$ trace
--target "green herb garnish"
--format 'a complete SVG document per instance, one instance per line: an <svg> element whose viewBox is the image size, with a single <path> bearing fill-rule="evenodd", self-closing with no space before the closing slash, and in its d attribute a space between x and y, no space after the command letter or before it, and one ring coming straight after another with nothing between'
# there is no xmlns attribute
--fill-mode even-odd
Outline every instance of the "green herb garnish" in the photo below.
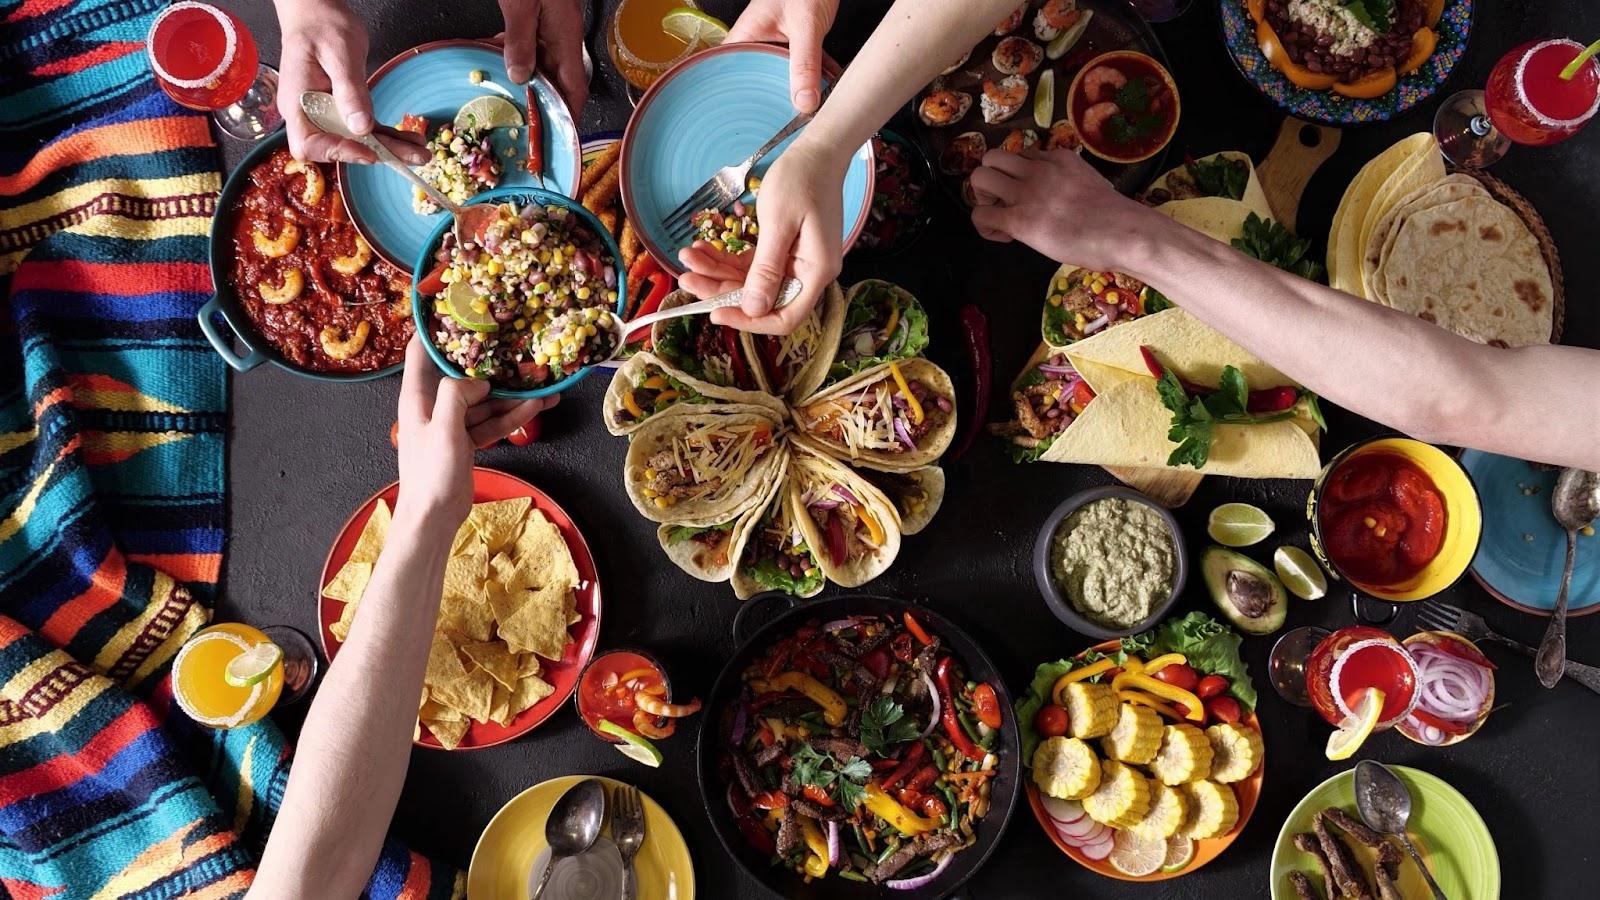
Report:
<svg viewBox="0 0 1600 900"><path fill-rule="evenodd" d="M1230 241L1233 247L1253 257L1311 281L1322 281L1324 274L1323 266L1305 257L1311 246L1310 240L1297 238L1278 222L1260 217L1253 211L1248 214L1243 226L1243 236Z"/></svg>
<svg viewBox="0 0 1600 900"><path fill-rule="evenodd" d="M1395 1L1391 0L1341 0L1341 5L1347 10L1364 26L1370 30L1382 34L1388 30L1393 20Z"/></svg>
<svg viewBox="0 0 1600 900"><path fill-rule="evenodd" d="M905 712L902 706L886 696L879 696L863 709L860 718L860 739L868 750L881 756L887 755L887 750L897 744L908 741L917 736L920 730L918 724L904 718Z"/></svg>
<svg viewBox="0 0 1600 900"><path fill-rule="evenodd" d="M1197 188L1205 196L1242 200L1248 183L1248 168L1237 160L1221 156L1210 159L1195 161L1188 164L1187 169Z"/></svg>
<svg viewBox="0 0 1600 900"><path fill-rule="evenodd" d="M1263 415L1254 415L1248 412L1249 389L1243 374L1233 366L1223 368L1219 390L1206 396L1191 396L1171 369L1165 371L1157 383L1157 391L1164 406L1173 413L1168 438L1179 446L1168 456L1167 466L1189 465L1199 470L1208 460L1217 425L1259 425L1293 418L1297 414L1293 408Z"/></svg>

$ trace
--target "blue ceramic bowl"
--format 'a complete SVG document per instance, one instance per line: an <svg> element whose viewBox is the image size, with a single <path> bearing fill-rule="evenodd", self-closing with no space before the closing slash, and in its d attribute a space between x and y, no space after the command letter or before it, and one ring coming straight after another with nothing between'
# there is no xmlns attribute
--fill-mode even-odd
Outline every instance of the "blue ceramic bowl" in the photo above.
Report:
<svg viewBox="0 0 1600 900"><path fill-rule="evenodd" d="M530 204L562 207L577 215L585 225L599 235L606 250L611 256L617 271L617 298L613 312L620 317L627 303L625 277L620 263L621 254L616 242L602 223L576 200L555 192L525 187L496 189L479 194L469 201L469 205L512 202L519 206ZM433 298L421 295L417 288L417 280L433 268L433 256L453 221L447 216L434 227L415 259L411 293L414 319L428 356L445 375L458 379L466 377L456 365L448 360L433 342L428 320ZM589 374L594 366L586 366L556 382L536 389L520 390L493 386L490 397L519 400L541 398L562 392Z"/></svg>

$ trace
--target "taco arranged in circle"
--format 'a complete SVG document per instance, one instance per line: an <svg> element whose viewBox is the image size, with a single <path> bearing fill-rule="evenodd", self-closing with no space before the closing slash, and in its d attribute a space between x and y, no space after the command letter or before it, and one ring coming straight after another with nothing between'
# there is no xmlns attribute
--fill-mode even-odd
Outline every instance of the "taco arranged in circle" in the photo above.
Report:
<svg viewBox="0 0 1600 900"><path fill-rule="evenodd" d="M753 391L762 389L744 346L743 334L735 329L713 323L708 315L690 315L654 323L651 332L651 346L654 353L661 361L690 376L717 386ZM662 299L661 309L671 309L697 300L691 293L679 290Z"/></svg>
<svg viewBox="0 0 1600 900"><path fill-rule="evenodd" d="M653 353L641 351L619 368L608 389L603 404L606 428L614 435L628 435L653 417L669 410L714 404L726 404L719 411L763 412L780 417L785 413L783 405L770 395L760 391L749 391L712 384L669 366Z"/></svg>
<svg viewBox="0 0 1600 900"><path fill-rule="evenodd" d="M854 465L893 471L908 471L934 463L948 447L957 429L954 388L948 374L929 361L920 358L888 363L864 372L822 392L794 410L795 426L828 452Z"/></svg>
<svg viewBox="0 0 1600 900"><path fill-rule="evenodd" d="M928 317L922 306L911 293L887 281L868 279L851 287L846 299L846 310L837 352L827 374L827 383L838 382L885 363L920 356L928 345Z"/></svg>
<svg viewBox="0 0 1600 900"><path fill-rule="evenodd" d="M792 456L791 464L777 491L764 506L758 509L758 516L742 545L730 579L736 595L741 601L764 591L779 591L802 598L812 597L821 591L826 581L819 559L800 523L805 511L800 504Z"/></svg>
<svg viewBox="0 0 1600 900"><path fill-rule="evenodd" d="M865 468L851 470L885 495L896 512L902 534L908 536L917 534L933 519L942 504L945 493L946 480L944 470L935 465L900 473L879 471Z"/></svg>
<svg viewBox="0 0 1600 900"><path fill-rule="evenodd" d="M796 443L792 470L800 509L799 524L828 579L843 587L859 587L888 569L897 555L902 538L897 515L885 496L838 461Z"/></svg>
<svg viewBox="0 0 1600 900"><path fill-rule="evenodd" d="M625 478L628 495L641 514L657 523L707 527L725 522L750 509L770 486L774 468L780 466L788 451L780 440L783 427L774 415L748 412L684 411L660 415L635 431L625 462Z"/></svg>
<svg viewBox="0 0 1600 900"><path fill-rule="evenodd" d="M790 463L789 455L784 455L757 502L747 510L720 523L700 526L677 524L664 524L658 527L657 536L662 549L677 566L699 580L710 582L728 581L732 576L750 533L784 485Z"/></svg>
<svg viewBox="0 0 1600 900"><path fill-rule="evenodd" d="M836 282L827 287L815 308L804 318L796 329L788 335L742 334L743 346L760 389L776 397L797 400L813 394L824 382L844 323L845 311L844 293Z"/></svg>

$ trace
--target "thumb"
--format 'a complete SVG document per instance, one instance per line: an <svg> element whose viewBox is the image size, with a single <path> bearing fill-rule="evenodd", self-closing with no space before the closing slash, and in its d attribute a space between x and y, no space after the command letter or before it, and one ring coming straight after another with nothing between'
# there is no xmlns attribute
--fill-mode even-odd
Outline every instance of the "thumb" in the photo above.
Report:
<svg viewBox="0 0 1600 900"><path fill-rule="evenodd" d="M508 75L514 83L525 84L532 78L537 62L537 50L539 3L526 0L499 0L505 25L504 40L504 58Z"/></svg>
<svg viewBox="0 0 1600 900"><path fill-rule="evenodd" d="M790 86L792 103L797 112L810 114L817 112L821 102L820 81L821 77L822 31L816 22L808 19L789 35L790 51Z"/></svg>
<svg viewBox="0 0 1600 900"><path fill-rule="evenodd" d="M796 236L795 225L786 219L777 219L768 230L764 230L756 246L755 255L744 283L745 293L741 301L741 309L751 317L766 315L775 304L781 282L788 268Z"/></svg>
<svg viewBox="0 0 1600 900"><path fill-rule="evenodd" d="M972 221L979 234L986 239L1003 243L1013 241L1015 237L1010 229L1009 207L994 205L979 205L972 210Z"/></svg>
<svg viewBox="0 0 1600 900"><path fill-rule="evenodd" d="M355 48L347 44L331 52L321 60L331 83L331 91L348 127L356 134L366 134L371 132L374 126L370 95L364 76L364 60L355 56Z"/></svg>

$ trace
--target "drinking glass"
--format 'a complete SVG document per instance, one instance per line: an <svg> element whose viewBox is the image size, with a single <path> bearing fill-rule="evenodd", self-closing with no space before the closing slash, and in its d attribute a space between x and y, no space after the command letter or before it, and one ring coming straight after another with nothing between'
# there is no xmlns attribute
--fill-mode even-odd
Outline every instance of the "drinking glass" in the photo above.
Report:
<svg viewBox="0 0 1600 900"><path fill-rule="evenodd" d="M221 623L198 631L180 649L174 661L171 675L174 698L185 713L200 724L221 729L241 727L256 723L280 703L287 705L307 695L317 672L317 658L308 638L296 629L275 625L259 629L243 623ZM253 683L242 685L231 683L226 676L229 663L264 642L276 645L283 653L266 674Z"/></svg>
<svg viewBox="0 0 1600 900"><path fill-rule="evenodd" d="M1574 136L1600 110L1600 64L1593 56L1600 48L1600 41L1587 48L1570 39L1553 39L1524 43L1505 54L1490 73L1485 90L1464 90L1447 99L1435 116L1434 133L1445 156L1459 166L1477 168L1489 166L1503 158L1511 143L1542 147Z"/></svg>
<svg viewBox="0 0 1600 900"><path fill-rule="evenodd" d="M169 5L155 18L147 38L147 51L159 84L174 101L193 110L209 111L221 131L241 140L257 140L275 130L283 121L276 108L277 71L259 61L258 49L249 30L229 11L190 0Z"/></svg>

